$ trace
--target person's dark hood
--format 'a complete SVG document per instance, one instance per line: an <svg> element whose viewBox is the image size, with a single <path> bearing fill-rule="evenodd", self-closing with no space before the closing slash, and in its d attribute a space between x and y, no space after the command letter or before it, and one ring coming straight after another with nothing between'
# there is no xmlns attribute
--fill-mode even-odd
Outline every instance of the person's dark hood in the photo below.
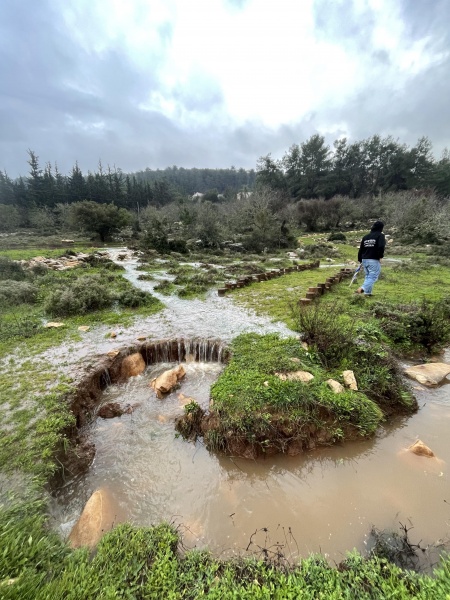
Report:
<svg viewBox="0 0 450 600"><path fill-rule="evenodd" d="M377 231L381 232L383 230L384 224L382 221L378 220L372 225L371 230L371 231L375 232Z"/></svg>

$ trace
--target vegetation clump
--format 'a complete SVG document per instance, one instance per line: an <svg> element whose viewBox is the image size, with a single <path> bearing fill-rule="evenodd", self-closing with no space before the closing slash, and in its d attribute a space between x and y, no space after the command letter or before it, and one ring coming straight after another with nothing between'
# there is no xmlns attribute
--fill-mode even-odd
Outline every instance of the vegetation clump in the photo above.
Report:
<svg viewBox="0 0 450 600"><path fill-rule="evenodd" d="M180 432L192 437L194 423L200 424L195 433L203 436L208 448L248 457L281 452L293 454L325 444L372 435L385 417L393 413L410 412L416 408L415 402L403 387L400 378L385 354L369 361L363 344L348 342L337 359L323 361L323 348L311 339L311 348L307 351L296 338L281 339L275 334L260 336L256 334L244 334L233 340L231 361L211 389L211 406L208 413L203 413L200 420L197 409L195 423L187 410L177 427ZM342 370L350 368L349 360L353 367L359 386L359 391L346 388L341 394L331 390L327 380L332 378L344 384ZM329 349L327 356L331 356L333 350ZM303 373L309 374L305 380Z"/></svg>
<svg viewBox="0 0 450 600"><path fill-rule="evenodd" d="M37 300L38 288L31 282L11 280L0 280L0 306L15 306L23 303L34 304Z"/></svg>
<svg viewBox="0 0 450 600"><path fill-rule="evenodd" d="M332 232L328 237L328 241L343 241L343 242L347 241L347 238L345 234L341 232Z"/></svg>
<svg viewBox="0 0 450 600"><path fill-rule="evenodd" d="M0 256L0 280L9 280L22 281L27 278L27 274L25 270L20 263L9 258Z"/></svg>
<svg viewBox="0 0 450 600"><path fill-rule="evenodd" d="M110 305L113 300L113 296L105 279L98 275L85 275L72 282L58 285L48 294L44 303L44 311L53 317L61 317L75 315L102 309Z"/></svg>
<svg viewBox="0 0 450 600"><path fill-rule="evenodd" d="M123 598L146 600L156 600L165 597L192 600L199 598L257 600L272 598L289 598L341 600L352 598L363 600L382 600L386 598L439 600L446 598L450 587L449 559L443 559L431 576L400 568L385 558L375 555L365 559L355 551L351 553L337 566L330 566L324 558L316 555L290 565L279 548L272 558L269 549L263 547L259 556L226 560L216 558L206 551L193 550L183 551L179 533L167 523L152 527L135 527L130 524L121 524L102 538L94 554L90 554L87 549L71 550L56 535L47 529L45 518L37 502L29 502L20 506L4 507L0 514L0 535L3 543L0 558L0 595L7 600L89 600Z"/></svg>
<svg viewBox="0 0 450 600"><path fill-rule="evenodd" d="M414 302L406 304L378 303L372 308L376 317L380 319L381 328L396 347L404 353L410 354L419 352L424 349L430 354L438 352L450 342L450 297L445 297L435 302L431 302L425 299L420 302Z"/></svg>

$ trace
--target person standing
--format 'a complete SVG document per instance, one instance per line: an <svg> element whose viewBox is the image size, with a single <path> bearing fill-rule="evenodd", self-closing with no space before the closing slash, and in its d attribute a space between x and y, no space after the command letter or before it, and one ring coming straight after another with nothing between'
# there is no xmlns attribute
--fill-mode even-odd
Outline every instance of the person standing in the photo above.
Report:
<svg viewBox="0 0 450 600"><path fill-rule="evenodd" d="M361 263L364 269L365 277L364 281L361 287L356 290L356 293L367 295L371 295L374 284L378 280L381 270L381 260L384 256L384 252L386 243L385 237L382 231L384 226L383 222L378 220L373 224L369 233L362 238L358 254L358 262Z"/></svg>

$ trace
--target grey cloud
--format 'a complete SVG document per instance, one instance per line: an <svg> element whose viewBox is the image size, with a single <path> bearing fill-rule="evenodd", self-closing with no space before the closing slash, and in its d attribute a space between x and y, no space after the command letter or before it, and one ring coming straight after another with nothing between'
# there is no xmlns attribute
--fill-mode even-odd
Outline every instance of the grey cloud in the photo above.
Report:
<svg viewBox="0 0 450 600"><path fill-rule="evenodd" d="M339 135L335 123L344 123L353 140L363 139L377 133L399 135L401 141L413 145L421 135L429 135L438 153L450 140L450 110L447 100L450 96L449 61L430 67L427 71L407 80L403 87L393 92L381 76L377 81L370 79L370 72L381 74L383 68L389 69L390 56L386 53L374 53L364 39L373 26L370 12L357 19L350 3L316 1L316 16L322 35L333 36L361 51L367 59L368 83L364 90L353 94L344 104L337 93L333 104L307 115L300 122L271 129L250 121L238 127L223 127L218 122L203 126L191 124L183 126L159 113L142 109L152 91L160 90L159 72L162 64L157 54L148 70L134 65L119 47L98 53L88 52L75 41L52 0L21 0L1 0L0 10L0 169L5 168L11 176L27 173L27 147L36 150L42 165L48 161L57 162L61 172L68 173L77 160L84 173L97 169L98 160L130 171L174 165L189 167L223 167L232 165L254 169L258 157L270 153L277 159L294 143L300 143L318 131L325 132L326 141L331 144ZM197 77L175 93L175 99L186 111L198 114L217 114L223 101L220 87L206 77ZM445 49L445 28L438 15L423 17L419 8L408 16L408 30L411 36L420 36L425 31ZM159 31L166 44L170 42L171 28L169 23ZM444 2L437 0L443 17L449 13ZM244 5L239 2L233 2L236 9ZM86 23L87 27L95 28L95 23Z"/></svg>
<svg viewBox="0 0 450 600"><path fill-rule="evenodd" d="M313 7L314 17L317 35L328 40L332 39L346 46L356 47L362 50L370 52L370 43L371 35L376 23L374 15L370 9L367 9L363 12L356 12L353 0L315 0Z"/></svg>
<svg viewBox="0 0 450 600"><path fill-rule="evenodd" d="M432 43L440 43L444 41L448 42L450 38L449 26L450 20L450 3L446 0L435 0L432 2L422 2L418 0L413 1L409 0L401 0L400 4L402 20L411 39L417 40L431 34L433 38Z"/></svg>

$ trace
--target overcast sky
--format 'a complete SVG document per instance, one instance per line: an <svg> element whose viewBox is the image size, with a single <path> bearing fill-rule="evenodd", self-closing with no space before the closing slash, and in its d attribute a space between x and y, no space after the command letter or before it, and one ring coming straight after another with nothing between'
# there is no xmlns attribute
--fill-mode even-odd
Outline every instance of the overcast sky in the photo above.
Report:
<svg viewBox="0 0 450 600"><path fill-rule="evenodd" d="M85 174L97 169L98 160L126 171L173 166L255 168L258 157L270 153L278 159L294 143L301 143L318 131L330 144L340 136L359 141L374 134L391 135L412 146L423 134L431 139L436 157L450 142L450 0L158 0L0 0L0 167L13 177L27 173L27 148L36 151L42 165L57 162L61 172L68 174L76 160Z"/></svg>

